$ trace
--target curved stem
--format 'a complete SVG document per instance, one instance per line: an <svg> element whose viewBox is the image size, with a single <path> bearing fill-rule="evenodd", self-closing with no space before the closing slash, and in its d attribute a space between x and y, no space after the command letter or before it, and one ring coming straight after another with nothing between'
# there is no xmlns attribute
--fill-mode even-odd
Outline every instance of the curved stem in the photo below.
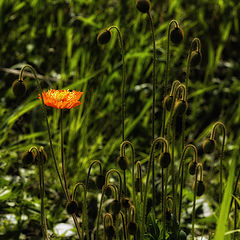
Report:
<svg viewBox="0 0 240 240"><path fill-rule="evenodd" d="M79 182L75 185L74 190L72 197L72 200L75 200L77 188L80 186L82 187L84 192L83 207L83 218L84 216L83 222L85 230L86 230L87 240L89 240L89 234L88 221L87 206L87 202L86 197L87 191L86 187L83 183Z"/></svg>
<svg viewBox="0 0 240 240"><path fill-rule="evenodd" d="M133 204L136 205L136 199L135 192L136 194L135 187L135 180L134 182L135 178L134 170L135 160L135 150L133 144L129 141L125 141L121 143L120 148L120 155L121 157L125 156L125 149L126 145L129 145L131 149L131 154L132 152L131 156L132 166L132 187L133 193L132 191L133 200Z"/></svg>
<svg viewBox="0 0 240 240"><path fill-rule="evenodd" d="M215 138L217 127L221 127L222 129L223 134L223 138L221 150L220 155L220 195L219 202L223 201L222 200L223 190L222 191L223 173L223 166L224 150L226 134L226 129L225 125L221 122L216 122L213 127L210 138L212 139L216 139Z"/></svg>
<svg viewBox="0 0 240 240"><path fill-rule="evenodd" d="M88 171L86 182L86 189L88 192L88 187L89 181L91 170L93 166L93 165L98 164L99 166L99 170L101 175L102 173L102 165L100 161L98 160L94 160L90 165Z"/></svg>

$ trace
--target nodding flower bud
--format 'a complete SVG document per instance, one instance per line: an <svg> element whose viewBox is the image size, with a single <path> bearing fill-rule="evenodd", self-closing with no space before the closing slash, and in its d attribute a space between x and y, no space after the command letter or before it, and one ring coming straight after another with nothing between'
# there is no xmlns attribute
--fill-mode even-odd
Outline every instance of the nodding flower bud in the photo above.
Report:
<svg viewBox="0 0 240 240"><path fill-rule="evenodd" d="M121 170L126 170L128 166L128 158L125 156L121 156L119 157L118 157L117 161L119 166Z"/></svg>
<svg viewBox="0 0 240 240"><path fill-rule="evenodd" d="M145 13L149 12L151 4L149 0L137 0L136 2L136 6L139 11L143 13Z"/></svg>
<svg viewBox="0 0 240 240"><path fill-rule="evenodd" d="M171 161L171 157L169 152L165 152L161 153L159 157L160 165L162 168L167 168L169 165Z"/></svg>
<svg viewBox="0 0 240 240"><path fill-rule="evenodd" d="M200 63L202 59L202 55L200 51L194 50L191 54L191 66L193 66L193 67L199 64L200 64Z"/></svg>
<svg viewBox="0 0 240 240"><path fill-rule="evenodd" d="M127 209L129 209L131 205L130 200L127 198L123 197L123 199L122 197L120 201L122 208Z"/></svg>
<svg viewBox="0 0 240 240"><path fill-rule="evenodd" d="M111 204L111 208L113 215L116 215L120 212L121 208L121 204L119 200L115 199L116 200L113 200Z"/></svg>
<svg viewBox="0 0 240 240"><path fill-rule="evenodd" d="M172 213L171 215L171 211L172 210L168 209L166 211L166 221L169 222L171 221Z"/></svg>
<svg viewBox="0 0 240 240"><path fill-rule="evenodd" d="M138 226L136 222L131 222L133 221L129 222L127 226L127 230L130 235L135 235L137 232Z"/></svg>
<svg viewBox="0 0 240 240"><path fill-rule="evenodd" d="M31 151L27 151L23 153L21 158L22 160L23 165L27 165L26 166L31 164L34 163L35 159L35 154Z"/></svg>
<svg viewBox="0 0 240 240"><path fill-rule="evenodd" d="M110 41L111 37L111 35L112 35L110 30L106 29L104 29L100 32L99 33L97 37L97 42L102 45L105 44L106 44Z"/></svg>
<svg viewBox="0 0 240 240"><path fill-rule="evenodd" d="M69 215L71 215L75 213L76 215L78 211L78 206L76 202L77 201L71 201L67 203L66 210Z"/></svg>
<svg viewBox="0 0 240 240"><path fill-rule="evenodd" d="M170 38L173 43L178 45L179 44L181 43L184 37L184 33L182 29L179 27L173 27L175 28L171 29L170 34Z"/></svg>
<svg viewBox="0 0 240 240"><path fill-rule="evenodd" d="M115 229L113 225L110 225L105 228L105 233L108 239L112 239L115 235L116 230Z"/></svg>
<svg viewBox="0 0 240 240"><path fill-rule="evenodd" d="M202 180L197 180L197 190L196 195L198 196L202 196L204 194L205 190L205 186ZM195 181L193 185L193 191L195 188Z"/></svg>
<svg viewBox="0 0 240 240"><path fill-rule="evenodd" d="M47 160L47 154L42 146L39 148L39 156L40 154L39 158L40 157L39 161L41 161L38 163L42 164L45 164Z"/></svg>
<svg viewBox="0 0 240 240"><path fill-rule="evenodd" d="M135 182L135 188L136 192L140 192L141 190L141 185L140 178L138 177L136 177Z"/></svg>
<svg viewBox="0 0 240 240"><path fill-rule="evenodd" d="M101 174L99 174L98 176L97 174L96 180L96 184L97 188L101 190L105 183L105 176Z"/></svg>
<svg viewBox="0 0 240 240"><path fill-rule="evenodd" d="M188 166L188 171L190 175L194 175L196 171L197 162L195 161L191 161Z"/></svg>
<svg viewBox="0 0 240 240"><path fill-rule="evenodd" d="M24 96L26 92L27 88L27 87L26 83L22 80L20 79L18 79L14 81L12 85L12 89L15 96L20 98Z"/></svg>
<svg viewBox="0 0 240 240"><path fill-rule="evenodd" d="M174 115L177 116L181 116L187 111L188 105L186 100L177 100L174 107Z"/></svg>
<svg viewBox="0 0 240 240"><path fill-rule="evenodd" d="M214 152L216 144L215 140L210 138L208 138L204 140L203 145L203 150L204 152L209 154Z"/></svg>
<svg viewBox="0 0 240 240"><path fill-rule="evenodd" d="M187 235L182 229L179 234L179 239L182 240L186 240L187 239Z"/></svg>
<svg viewBox="0 0 240 240"><path fill-rule="evenodd" d="M173 96L168 95L164 97L163 104L164 108L168 111L172 110L171 109L172 104L173 100Z"/></svg>

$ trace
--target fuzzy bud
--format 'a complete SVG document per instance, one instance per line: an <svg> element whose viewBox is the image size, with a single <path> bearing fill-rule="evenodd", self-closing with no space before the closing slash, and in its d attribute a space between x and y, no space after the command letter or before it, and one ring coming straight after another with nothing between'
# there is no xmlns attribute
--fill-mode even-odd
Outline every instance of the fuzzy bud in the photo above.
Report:
<svg viewBox="0 0 240 240"><path fill-rule="evenodd" d="M205 186L203 182L204 181L198 180L197 183L197 190L196 195L198 196L202 196L204 194L205 190ZM193 191L195 188L195 181L193 185Z"/></svg>
<svg viewBox="0 0 240 240"><path fill-rule="evenodd" d="M76 215L78 211L78 206L76 202L77 201L71 201L67 203L66 210L69 215L71 215L75 213Z"/></svg>
<svg viewBox="0 0 240 240"><path fill-rule="evenodd" d="M31 164L34 163L35 159L35 154L31 151L27 151L23 153L21 158L22 160L23 165L24 165L26 166Z"/></svg>
<svg viewBox="0 0 240 240"><path fill-rule="evenodd" d="M160 154L159 158L160 166L163 168L167 168L169 165L171 161L171 157L169 152L164 152Z"/></svg>
<svg viewBox="0 0 240 240"><path fill-rule="evenodd" d="M187 101L183 100L177 100L174 107L174 112L175 116L182 116L187 110L188 106Z"/></svg>
<svg viewBox="0 0 240 240"><path fill-rule="evenodd" d="M101 174L99 174L98 176L97 174L96 180L96 184L97 188L101 190L105 183L105 176Z"/></svg>
<svg viewBox="0 0 240 240"><path fill-rule="evenodd" d="M122 197L120 201L122 208L127 209L129 209L131 205L130 200L127 198L123 197L123 199Z"/></svg>
<svg viewBox="0 0 240 240"><path fill-rule="evenodd" d="M127 230L130 235L135 235L137 232L138 226L136 222L131 222L133 221L129 222L127 226Z"/></svg>
<svg viewBox="0 0 240 240"><path fill-rule="evenodd" d="M105 189L105 195L109 198L111 196L112 192L112 190L110 186L107 186Z"/></svg>
<svg viewBox="0 0 240 240"><path fill-rule="evenodd" d="M112 35L110 30L106 29L104 29L98 34L97 38L97 42L102 45L105 44L106 44L110 41L111 37L111 35Z"/></svg>
<svg viewBox="0 0 240 240"><path fill-rule="evenodd" d="M203 150L204 152L209 154L214 152L216 144L215 140L210 138L208 138L204 140L203 145Z"/></svg>
<svg viewBox="0 0 240 240"><path fill-rule="evenodd" d="M115 230L114 226L110 225L105 228L105 233L108 239L112 239L115 235L116 230Z"/></svg>
<svg viewBox="0 0 240 240"><path fill-rule="evenodd" d="M139 11L143 13L148 13L150 9L151 4L149 0L137 0L136 2L136 6Z"/></svg>
<svg viewBox="0 0 240 240"><path fill-rule="evenodd" d="M119 166L121 170L126 170L128 166L128 158L125 156L121 156L119 157L118 157L117 161Z"/></svg>
<svg viewBox="0 0 240 240"><path fill-rule="evenodd" d="M170 32L170 38L173 43L178 45L179 44L181 43L184 37L184 33L182 29L179 27L174 27Z"/></svg>
<svg viewBox="0 0 240 240"><path fill-rule="evenodd" d="M190 175L194 175L196 171L197 162L195 161L191 161L188 166L188 171Z"/></svg>
<svg viewBox="0 0 240 240"><path fill-rule="evenodd" d="M191 54L191 66L195 67L196 65L197 67L198 63L199 65L202 59L202 55L200 51L195 50L195 52L194 50Z"/></svg>
<svg viewBox="0 0 240 240"><path fill-rule="evenodd" d="M39 148L39 156L40 154L39 159L40 163L39 161L40 164L45 164L47 160L48 156L47 158L47 154L42 146Z"/></svg>
<svg viewBox="0 0 240 240"><path fill-rule="evenodd" d="M23 97L25 94L27 89L27 85L26 84L23 80L19 79L18 79L14 81L12 85L12 89L15 96L19 98Z"/></svg>
<svg viewBox="0 0 240 240"><path fill-rule="evenodd" d="M120 211L121 209L121 205L120 201L119 201L115 199L116 200L113 200L111 204L111 208L113 215L117 215Z"/></svg>
<svg viewBox="0 0 240 240"><path fill-rule="evenodd" d="M164 108L168 111L172 110L171 109L172 104L173 100L173 96L168 95L164 97L163 104Z"/></svg>

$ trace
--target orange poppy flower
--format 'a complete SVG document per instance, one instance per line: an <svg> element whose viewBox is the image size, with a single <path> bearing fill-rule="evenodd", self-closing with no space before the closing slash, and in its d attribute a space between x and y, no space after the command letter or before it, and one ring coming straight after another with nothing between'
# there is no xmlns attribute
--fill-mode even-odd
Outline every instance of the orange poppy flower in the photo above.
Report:
<svg viewBox="0 0 240 240"><path fill-rule="evenodd" d="M57 90L51 89L46 92L44 91L42 94L45 106L46 105L54 108L61 109L70 109L74 107L78 106L82 103L79 100L83 92L76 91L62 90ZM39 98L41 101L41 97L39 94Z"/></svg>

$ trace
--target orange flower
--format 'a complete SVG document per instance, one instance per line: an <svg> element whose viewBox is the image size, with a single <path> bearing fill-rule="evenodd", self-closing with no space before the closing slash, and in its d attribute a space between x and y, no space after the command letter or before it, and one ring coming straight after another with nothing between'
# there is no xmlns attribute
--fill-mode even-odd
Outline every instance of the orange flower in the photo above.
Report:
<svg viewBox="0 0 240 240"><path fill-rule="evenodd" d="M51 89L46 92L44 91L42 94L44 102L45 105L59 109L70 109L74 107L78 106L82 103L79 100L83 92L76 91L62 90L57 90ZM39 94L39 98L41 101L41 97Z"/></svg>

